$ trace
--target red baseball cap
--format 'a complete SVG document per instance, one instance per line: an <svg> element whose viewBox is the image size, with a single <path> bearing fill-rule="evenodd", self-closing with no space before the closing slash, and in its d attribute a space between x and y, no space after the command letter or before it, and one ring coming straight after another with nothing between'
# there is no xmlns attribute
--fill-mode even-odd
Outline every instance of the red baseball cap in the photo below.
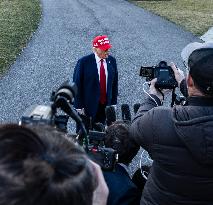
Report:
<svg viewBox="0 0 213 205"><path fill-rule="evenodd" d="M96 36L93 40L93 47L98 48L102 50L106 50L112 47L112 46L109 41L108 36L104 35L100 36Z"/></svg>

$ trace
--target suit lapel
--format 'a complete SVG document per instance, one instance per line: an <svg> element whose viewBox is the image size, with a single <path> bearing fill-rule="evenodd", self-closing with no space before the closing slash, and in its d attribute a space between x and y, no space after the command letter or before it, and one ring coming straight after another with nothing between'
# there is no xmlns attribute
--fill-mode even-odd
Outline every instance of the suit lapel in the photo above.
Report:
<svg viewBox="0 0 213 205"><path fill-rule="evenodd" d="M88 67L91 67L89 68L93 70L91 71L95 73L95 77L98 82L99 82L99 77L98 72L97 65L95 57L95 54L91 54L91 66Z"/></svg>
<svg viewBox="0 0 213 205"><path fill-rule="evenodd" d="M107 83L107 91L111 90L110 89L110 87L112 79L112 67L111 62L107 57L106 61L107 65L108 76Z"/></svg>

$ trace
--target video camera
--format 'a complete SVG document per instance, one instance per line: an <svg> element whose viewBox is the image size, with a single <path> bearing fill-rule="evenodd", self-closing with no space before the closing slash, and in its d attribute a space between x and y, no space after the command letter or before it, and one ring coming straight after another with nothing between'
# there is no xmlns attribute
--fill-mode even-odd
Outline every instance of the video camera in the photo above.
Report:
<svg viewBox="0 0 213 205"><path fill-rule="evenodd" d="M173 89L177 87L178 85L178 84L175 78L174 73L171 67L167 65L167 62L161 60L157 66L147 67L141 66L139 75L143 77L146 77L146 81L150 81L155 78L157 78L157 83L156 81L155 87L161 89Z"/></svg>
<svg viewBox="0 0 213 205"><path fill-rule="evenodd" d="M69 117L71 117L75 119L78 118L77 114L71 105L77 93L77 88L75 84L74 84L70 86L68 84L64 84L55 92L54 90L52 93L50 99L53 103L49 106L50 105L33 105L28 108L27 109L21 118L20 123L21 124L28 124L32 125L39 124L44 124L49 125L55 127L64 132L68 131L67 130L67 125ZM68 114L63 115L59 115L58 113L58 109L64 110L63 111ZM78 120L80 124L81 119L76 119Z"/></svg>
<svg viewBox="0 0 213 205"><path fill-rule="evenodd" d="M84 124L81 118L75 109L72 104L77 93L77 87L74 83L70 86L68 83L64 83L57 91L53 91L50 99L52 103L51 105L34 105L28 108L23 115L20 120L19 124L26 125L39 125L37 124L49 125L59 129L59 130L64 132L68 132L67 126L69 118L73 118L80 128L80 134L74 133L76 134L70 134L74 139L76 141L84 148L90 158L94 161L100 165L103 170L113 170L115 164L117 160L117 155L115 150L108 148L104 147L104 134L100 132L91 131L87 132ZM65 114L59 114L62 110Z"/></svg>
<svg viewBox="0 0 213 205"><path fill-rule="evenodd" d="M106 132L106 127L107 127L113 124L116 120L116 112L115 108L112 104L111 106L106 106L105 110L106 118L106 125L105 125L101 123L93 123L92 118L88 118L88 117L84 115L81 115L83 121L87 128L88 132L88 138L89 142L88 149L88 154L92 160L96 162L105 170L111 170L114 165L118 160L118 155L117 150L112 149L111 147L107 147L105 146ZM121 113L122 121L127 124L130 124L131 120L131 114L130 109L128 104L122 104L121 107Z"/></svg>
<svg viewBox="0 0 213 205"><path fill-rule="evenodd" d="M90 158L101 166L103 170L113 170L115 164L118 160L118 156L117 151L111 148L109 148L105 147L105 132L94 131L90 130L88 135L89 137L88 154Z"/></svg>

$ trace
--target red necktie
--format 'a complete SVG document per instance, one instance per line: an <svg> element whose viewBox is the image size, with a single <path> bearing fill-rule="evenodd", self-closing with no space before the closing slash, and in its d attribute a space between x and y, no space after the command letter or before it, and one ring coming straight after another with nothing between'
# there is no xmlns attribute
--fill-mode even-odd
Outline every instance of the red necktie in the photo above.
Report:
<svg viewBox="0 0 213 205"><path fill-rule="evenodd" d="M101 59L100 74L100 102L101 104L105 104L106 102L106 79L105 70L103 62L103 59Z"/></svg>

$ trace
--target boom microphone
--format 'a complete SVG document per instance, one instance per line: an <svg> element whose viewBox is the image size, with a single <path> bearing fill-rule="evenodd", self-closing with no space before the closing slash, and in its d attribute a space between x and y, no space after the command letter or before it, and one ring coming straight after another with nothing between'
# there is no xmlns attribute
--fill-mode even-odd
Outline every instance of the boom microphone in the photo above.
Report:
<svg viewBox="0 0 213 205"><path fill-rule="evenodd" d="M109 126L114 122L116 121L116 114L114 106L106 106L105 110L106 118L106 122L107 126Z"/></svg>
<svg viewBox="0 0 213 205"><path fill-rule="evenodd" d="M131 114L130 109L128 104L122 104L121 106L122 120L126 123L130 123L131 121Z"/></svg>
<svg viewBox="0 0 213 205"><path fill-rule="evenodd" d="M134 113L135 115L140 107L140 103L136 103L138 104L134 104Z"/></svg>

